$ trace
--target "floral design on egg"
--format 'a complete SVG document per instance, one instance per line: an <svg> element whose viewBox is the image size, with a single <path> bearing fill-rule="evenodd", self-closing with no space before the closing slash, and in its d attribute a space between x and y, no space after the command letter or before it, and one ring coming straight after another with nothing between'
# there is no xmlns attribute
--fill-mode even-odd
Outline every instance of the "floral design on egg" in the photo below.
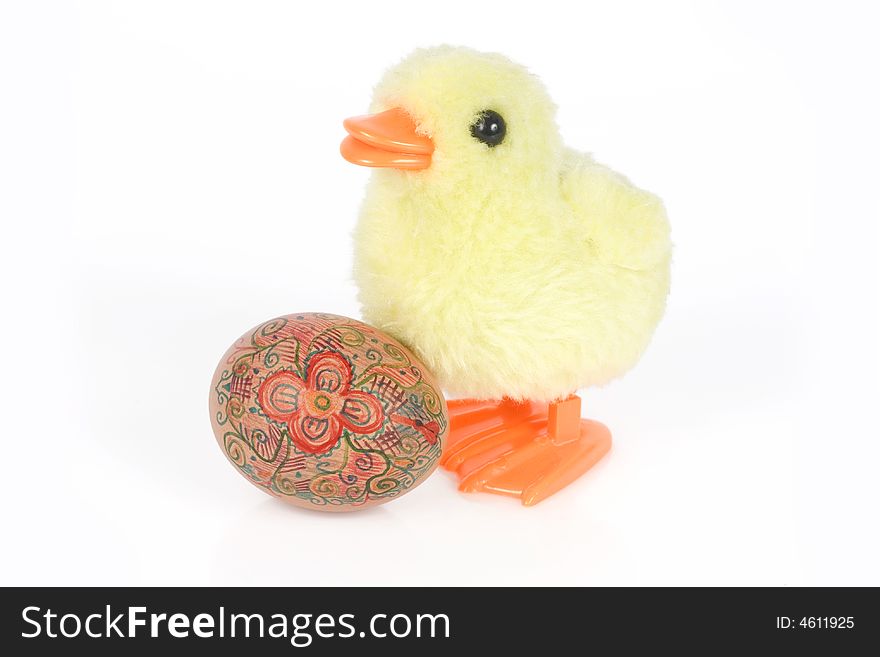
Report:
<svg viewBox="0 0 880 657"><path fill-rule="evenodd" d="M300 451L311 454L324 453L338 444L344 428L356 434L369 434L380 427L384 420L383 408L377 399L368 393L350 389L352 380L352 367L342 355L332 352L316 353L306 366L307 375L305 381L294 372L281 370L269 376L261 385L258 397L260 407L270 419L286 424L294 444Z"/></svg>
<svg viewBox="0 0 880 657"><path fill-rule="evenodd" d="M354 510L390 500L414 488L437 467L448 428L446 405L438 386L412 354L395 339L361 322L336 315L310 313L281 317L262 324L243 336L226 352L212 380L211 399L212 423L217 440L229 460L250 481L272 495L301 506L334 511Z"/></svg>

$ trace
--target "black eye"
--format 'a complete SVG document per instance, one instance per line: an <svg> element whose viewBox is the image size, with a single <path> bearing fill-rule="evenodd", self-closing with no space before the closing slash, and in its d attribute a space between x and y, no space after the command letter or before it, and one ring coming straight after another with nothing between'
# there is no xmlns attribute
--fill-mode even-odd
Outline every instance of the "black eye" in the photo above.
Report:
<svg viewBox="0 0 880 657"><path fill-rule="evenodd" d="M502 142L506 133L506 124L502 116L493 110L485 110L480 113L479 119L470 126L470 132L473 137L491 147L496 146Z"/></svg>

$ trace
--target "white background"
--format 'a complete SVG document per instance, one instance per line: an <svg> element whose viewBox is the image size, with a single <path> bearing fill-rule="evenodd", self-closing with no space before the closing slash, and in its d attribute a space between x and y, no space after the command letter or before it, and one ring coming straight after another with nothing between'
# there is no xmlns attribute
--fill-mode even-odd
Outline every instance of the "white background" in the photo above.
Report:
<svg viewBox="0 0 880 657"><path fill-rule="evenodd" d="M435 2L371 2L339 6L316 2L3 3L0 15L0 217L2 221L2 432L0 584L40 584L615 584L880 585L878 380L880 215L876 11L870 3ZM220 354L247 328L279 314L315 309L358 317L351 267L350 235L368 173L338 156L342 118L364 111L380 72L417 46L444 42L503 52L542 76L560 109L558 119L566 142L613 166L666 200L676 244L673 289L666 317L640 367L606 389L585 391L587 413L611 426L616 441L611 455L570 488L530 510L507 498L463 495L449 474L439 471L411 494L384 506L343 517L287 507L250 486L225 460L212 437L207 410L209 380Z"/></svg>

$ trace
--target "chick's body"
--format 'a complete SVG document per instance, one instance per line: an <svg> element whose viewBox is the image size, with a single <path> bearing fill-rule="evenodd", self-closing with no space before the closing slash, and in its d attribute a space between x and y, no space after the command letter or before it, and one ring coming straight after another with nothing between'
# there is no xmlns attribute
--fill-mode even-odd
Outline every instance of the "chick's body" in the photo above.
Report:
<svg viewBox="0 0 880 657"><path fill-rule="evenodd" d="M669 228L662 202L588 156L563 147L553 119L554 108L539 82L520 67L499 56L458 49L443 48L419 51L390 73L376 91L374 109L402 106L436 145L431 167L424 171L381 170L372 175L355 238L356 275L365 319L411 346L451 394L476 398L550 401L563 398L582 387L601 384L624 373L637 362L663 312L669 285L670 250ZM466 128L487 108L495 109L507 120L507 135L502 143L491 148L473 138Z"/></svg>

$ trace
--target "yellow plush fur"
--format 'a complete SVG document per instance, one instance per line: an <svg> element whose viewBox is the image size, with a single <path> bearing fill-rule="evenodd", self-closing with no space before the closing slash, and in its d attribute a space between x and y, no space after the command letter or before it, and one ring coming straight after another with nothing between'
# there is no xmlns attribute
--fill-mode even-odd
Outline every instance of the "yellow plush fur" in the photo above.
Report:
<svg viewBox="0 0 880 657"><path fill-rule="evenodd" d="M356 273L365 320L409 344L452 395L486 398L556 400L582 387L605 383L636 364L663 313L668 290L671 248L668 223L661 200L594 160L563 145L554 119L555 107L538 79L506 58L462 48L440 47L416 51L386 74L374 92L373 112L401 106L436 144L431 166L420 171L377 170L371 178L355 237ZM507 122L507 135L500 145L490 148L473 137L468 128L486 108L499 112Z"/></svg>

